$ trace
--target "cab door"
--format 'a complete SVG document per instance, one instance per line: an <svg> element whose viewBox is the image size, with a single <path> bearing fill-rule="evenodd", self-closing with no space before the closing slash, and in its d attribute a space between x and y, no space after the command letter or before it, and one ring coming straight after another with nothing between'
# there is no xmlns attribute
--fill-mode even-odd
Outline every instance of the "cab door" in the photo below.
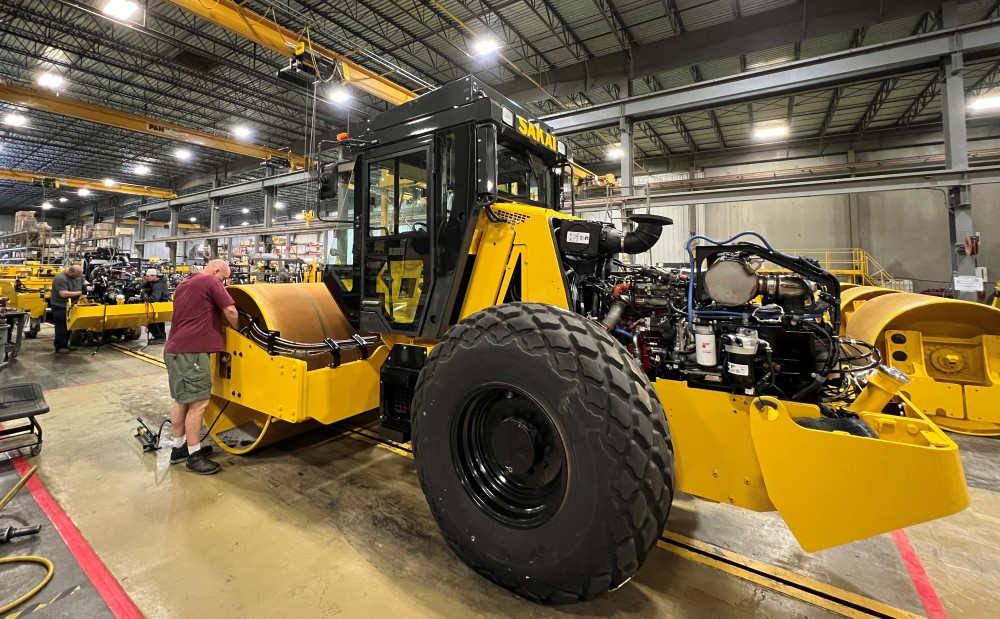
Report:
<svg viewBox="0 0 1000 619"><path fill-rule="evenodd" d="M435 193L432 189L432 152L430 140L367 154L360 172L364 181L362 224L363 246L361 328L367 331L419 334L433 282L433 267L432 236Z"/></svg>

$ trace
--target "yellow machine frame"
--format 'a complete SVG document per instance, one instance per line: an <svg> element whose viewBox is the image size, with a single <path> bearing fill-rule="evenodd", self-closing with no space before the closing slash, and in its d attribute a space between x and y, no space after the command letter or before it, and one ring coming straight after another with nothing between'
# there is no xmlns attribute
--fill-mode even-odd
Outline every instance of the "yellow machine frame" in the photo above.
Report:
<svg viewBox="0 0 1000 619"><path fill-rule="evenodd" d="M151 323L168 322L172 320L173 303L165 302L127 304L123 303L109 305L85 302L68 304L67 319L67 327L69 331L83 330L95 332L123 329L139 329Z"/></svg>
<svg viewBox="0 0 1000 619"><path fill-rule="evenodd" d="M795 423L794 418L821 416L819 407L767 397L752 398L692 388L681 382L657 379L653 385L665 409L675 451L676 489L710 500L758 511L778 511L805 550L814 551L958 512L968 505L969 497L956 444L901 392L903 384L874 380L852 407L877 432L879 439L809 429ZM404 344L433 348L434 342L387 334L381 336L382 343L366 358L347 361L338 367L311 367L305 359L272 355L240 333L226 329L226 353L215 355L212 399L205 417L222 449L241 455L317 424L333 423L379 407L380 369L394 346ZM566 295L551 231L550 218L572 218L551 210L514 204L496 204L493 209L500 222L481 214L470 251L476 258L461 313L462 318L503 301L515 269L521 268L521 298L566 308ZM254 297L265 323L282 311L257 285L231 287ZM305 294L306 287L318 284L280 284L287 303L295 303L295 293L306 303L320 292ZM881 411L891 398L901 403L906 417L884 415ZM227 444L218 436L238 427L245 439ZM920 471L920 475L894 475L890 481L872 471Z"/></svg>

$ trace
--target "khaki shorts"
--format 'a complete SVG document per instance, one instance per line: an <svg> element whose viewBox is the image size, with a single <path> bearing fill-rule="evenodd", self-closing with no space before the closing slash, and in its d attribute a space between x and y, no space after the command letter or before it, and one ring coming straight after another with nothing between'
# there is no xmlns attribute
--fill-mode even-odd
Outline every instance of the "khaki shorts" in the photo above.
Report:
<svg viewBox="0 0 1000 619"><path fill-rule="evenodd" d="M211 378L210 355L206 353L179 353L177 354L164 354L164 359L168 375L169 388L171 397L179 404L187 404L209 399L211 395Z"/></svg>

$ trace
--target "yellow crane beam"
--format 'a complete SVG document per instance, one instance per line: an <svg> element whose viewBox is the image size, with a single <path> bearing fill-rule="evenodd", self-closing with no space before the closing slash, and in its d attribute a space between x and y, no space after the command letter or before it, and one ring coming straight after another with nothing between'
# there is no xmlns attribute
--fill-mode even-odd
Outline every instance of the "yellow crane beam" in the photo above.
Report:
<svg viewBox="0 0 1000 619"><path fill-rule="evenodd" d="M289 58L295 57L303 48L312 54L340 64L344 80L378 98L395 105L401 104L416 98L417 94L381 75L374 73L342 55L309 41L307 33L295 32L230 0L217 0L211 3L200 0L167 0L168 2L195 14L246 39ZM579 183L604 184L608 182L606 177L601 177L574 163L573 172ZM311 63L307 54L302 60L307 64Z"/></svg>
<svg viewBox="0 0 1000 619"><path fill-rule="evenodd" d="M143 133L176 141L266 160L276 158L287 159L293 167L305 167L305 157L291 152L246 143L224 136L85 102L37 89L7 84L0 84L0 100L39 111L47 112Z"/></svg>
<svg viewBox="0 0 1000 619"><path fill-rule="evenodd" d="M106 185L101 181L80 178L60 176L12 169L0 169L0 180L48 185L54 187L57 182L59 187L64 187L97 191L153 197L167 199L177 197L175 193L169 190L122 183L116 183L110 186Z"/></svg>
<svg viewBox="0 0 1000 619"><path fill-rule="evenodd" d="M233 32L255 43L289 58L296 57L296 47L304 43L306 50L329 61L341 64L344 80L351 83L359 89L394 105L402 104L417 97L416 93L352 61L344 56L310 41L307 33L298 33L282 26L262 15L250 10L231 0L216 0L210 3L203 0L167 0L172 4L191 12L216 25ZM303 62L310 62L307 56Z"/></svg>

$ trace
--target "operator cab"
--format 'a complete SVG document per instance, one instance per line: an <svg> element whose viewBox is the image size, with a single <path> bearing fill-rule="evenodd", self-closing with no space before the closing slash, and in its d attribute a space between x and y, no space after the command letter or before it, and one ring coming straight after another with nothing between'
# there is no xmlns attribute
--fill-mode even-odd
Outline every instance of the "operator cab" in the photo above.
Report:
<svg viewBox="0 0 1000 619"><path fill-rule="evenodd" d="M370 120L352 134L349 154L341 164L341 219L354 219L353 227L335 231L335 264L328 268L326 283L356 330L378 333L396 333L437 340L457 320L464 287L471 271L469 252L480 211L496 203L514 203L560 209L564 182L571 177L567 147L546 126L532 120L530 113L471 76L450 83Z"/></svg>

